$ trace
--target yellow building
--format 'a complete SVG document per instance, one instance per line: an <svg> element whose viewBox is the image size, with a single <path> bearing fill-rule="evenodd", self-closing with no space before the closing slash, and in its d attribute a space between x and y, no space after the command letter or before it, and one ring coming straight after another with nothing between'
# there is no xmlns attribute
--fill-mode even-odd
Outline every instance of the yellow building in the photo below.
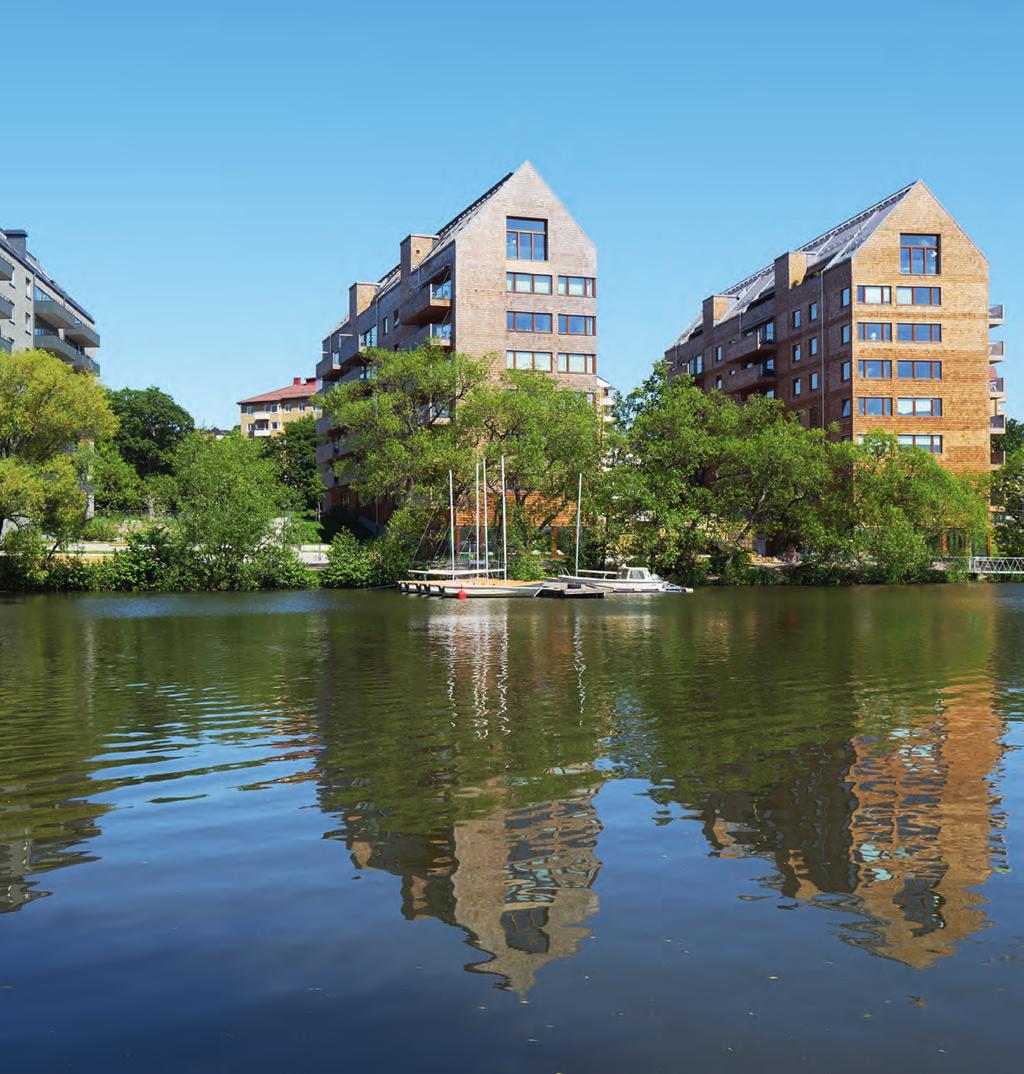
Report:
<svg viewBox="0 0 1024 1074"><path fill-rule="evenodd" d="M322 411L310 401L317 391L316 378L294 377L291 385L239 401L240 411L240 423L242 434L249 437L270 437L280 435L287 423L309 415L319 417Z"/></svg>

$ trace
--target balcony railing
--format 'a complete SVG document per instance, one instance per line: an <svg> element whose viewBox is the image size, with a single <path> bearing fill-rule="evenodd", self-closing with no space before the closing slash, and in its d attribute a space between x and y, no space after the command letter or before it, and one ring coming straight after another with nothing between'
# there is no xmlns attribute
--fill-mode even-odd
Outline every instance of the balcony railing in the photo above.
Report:
<svg viewBox="0 0 1024 1074"><path fill-rule="evenodd" d="M1003 360L1004 356L1004 341L1000 340L1001 341L991 341L989 344L989 352L990 360L999 361Z"/></svg>
<svg viewBox="0 0 1024 1074"><path fill-rule="evenodd" d="M997 327L1003 324L1004 318L1004 308L1002 304L997 305L993 305L989 307L989 317L990 327Z"/></svg>
<svg viewBox="0 0 1024 1074"><path fill-rule="evenodd" d="M33 309L37 317L41 317L51 324L66 329L72 328L80 321L74 313L55 299L36 289Z"/></svg>
<svg viewBox="0 0 1024 1074"><path fill-rule="evenodd" d="M722 390L726 392L749 391L757 385L764 382L773 383L775 376L775 367L773 358L768 360L754 363L749 367L737 370L731 375L723 375L722 379L723 383Z"/></svg>
<svg viewBox="0 0 1024 1074"><path fill-rule="evenodd" d="M47 350L71 364L76 368L94 372L99 372L99 366L93 359L89 357L81 347L66 339L62 339L56 331L43 326L38 326L34 332L33 342L36 347Z"/></svg>
<svg viewBox="0 0 1024 1074"><path fill-rule="evenodd" d="M452 280L436 281L425 286L416 291L403 303L401 311L402 323L411 325L421 324L433 321L439 321L450 314L452 295Z"/></svg>
<svg viewBox="0 0 1024 1074"><path fill-rule="evenodd" d="M1005 415L991 415L989 421L990 427L990 431L998 433L1004 432L1006 427L1006 419Z"/></svg>
<svg viewBox="0 0 1024 1074"><path fill-rule="evenodd" d="M14 340L0 335L0 349L4 350L8 353L12 353Z"/></svg>
<svg viewBox="0 0 1024 1074"><path fill-rule="evenodd" d="M0 254L0 280L4 280L9 281L13 279L14 267L12 263L4 255Z"/></svg>
<svg viewBox="0 0 1024 1074"><path fill-rule="evenodd" d="M65 337L74 341L86 347L99 347L100 343L100 338L95 329L80 320L76 319L74 323L71 327L65 329Z"/></svg>
<svg viewBox="0 0 1024 1074"><path fill-rule="evenodd" d="M429 328L428 335L431 340L436 343L441 342L451 342L452 327L451 323L432 323Z"/></svg>
<svg viewBox="0 0 1024 1074"><path fill-rule="evenodd" d="M994 378L989 380L989 388L990 396L1001 396L1005 394L1004 381L1003 377Z"/></svg>
<svg viewBox="0 0 1024 1074"><path fill-rule="evenodd" d="M0 320L13 320L14 312L14 308L13 301L5 296L0 296Z"/></svg>

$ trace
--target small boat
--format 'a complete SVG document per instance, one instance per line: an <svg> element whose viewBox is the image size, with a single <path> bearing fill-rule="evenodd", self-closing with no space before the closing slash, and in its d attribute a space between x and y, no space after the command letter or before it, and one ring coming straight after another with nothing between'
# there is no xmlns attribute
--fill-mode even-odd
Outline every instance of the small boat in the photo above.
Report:
<svg viewBox="0 0 1024 1074"><path fill-rule="evenodd" d="M595 571L581 570L575 575L565 574L559 575L558 581L568 583L579 583L597 587L613 593L656 593L673 592L680 593L693 591L668 582L651 572L645 567L621 566L617 571Z"/></svg>

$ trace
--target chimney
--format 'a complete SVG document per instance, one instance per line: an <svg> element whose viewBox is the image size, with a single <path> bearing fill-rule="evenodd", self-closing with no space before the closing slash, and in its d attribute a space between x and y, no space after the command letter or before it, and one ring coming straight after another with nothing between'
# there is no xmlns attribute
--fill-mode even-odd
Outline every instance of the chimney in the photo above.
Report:
<svg viewBox="0 0 1024 1074"><path fill-rule="evenodd" d="M807 254L799 252L788 252L775 259L774 266L776 291L778 292L798 286L803 282L807 267Z"/></svg>
<svg viewBox="0 0 1024 1074"><path fill-rule="evenodd" d="M702 309L703 315L703 330L705 335L709 334L715 323L723 318L728 309L729 299L723 295L712 295L704 300Z"/></svg>
<svg viewBox="0 0 1024 1074"><path fill-rule="evenodd" d="M378 289L378 285L374 283L357 283L351 285L349 291L349 324L356 327L358 316L369 307Z"/></svg>
<svg viewBox="0 0 1024 1074"><path fill-rule="evenodd" d="M315 377L309 377L305 379L305 385L315 385L317 378Z"/></svg>
<svg viewBox="0 0 1024 1074"><path fill-rule="evenodd" d="M20 255L27 255L27 232L21 229L5 229L3 233L7 241Z"/></svg>
<svg viewBox="0 0 1024 1074"><path fill-rule="evenodd" d="M301 385L302 381L302 377L294 377L292 382L293 386Z"/></svg>
<svg viewBox="0 0 1024 1074"><path fill-rule="evenodd" d="M419 265L422 260L431 252L436 241L436 236L411 234L401 241L400 248L400 258L401 276L405 276Z"/></svg>

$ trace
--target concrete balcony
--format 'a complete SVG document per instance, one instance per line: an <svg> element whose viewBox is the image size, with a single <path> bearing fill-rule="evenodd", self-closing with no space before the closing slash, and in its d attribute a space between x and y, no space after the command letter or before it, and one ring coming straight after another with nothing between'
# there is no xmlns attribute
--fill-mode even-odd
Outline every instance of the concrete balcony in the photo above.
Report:
<svg viewBox="0 0 1024 1074"><path fill-rule="evenodd" d="M992 329L1000 326L1004 323L1004 308L1002 304L989 306L989 324Z"/></svg>
<svg viewBox="0 0 1024 1074"><path fill-rule="evenodd" d="M774 363L770 360L756 362L747 368L736 369L731 375L722 375L723 386L722 391L728 393L758 391L774 386L776 376Z"/></svg>
<svg viewBox="0 0 1024 1074"><path fill-rule="evenodd" d="M442 283L431 283L422 287L403 304L401 310L402 323L416 325L442 321L449 316L452 304L452 284L450 280Z"/></svg>
<svg viewBox="0 0 1024 1074"><path fill-rule="evenodd" d="M432 346L443 347L451 347L452 325L449 323L431 323L427 331L424 335L422 342Z"/></svg>
<svg viewBox="0 0 1024 1074"><path fill-rule="evenodd" d="M95 329L79 319L69 328L65 328L65 337L85 347L95 348L100 346L100 338Z"/></svg>
<svg viewBox="0 0 1024 1074"><path fill-rule="evenodd" d="M999 341L991 341L989 344L989 361L996 362L1004 360L1004 341Z"/></svg>
<svg viewBox="0 0 1024 1074"><path fill-rule="evenodd" d="M99 366L83 350L67 340L60 337L55 330L37 331L33 338L33 346L46 350L80 370L99 373Z"/></svg>
<svg viewBox="0 0 1024 1074"><path fill-rule="evenodd" d="M997 434L1005 433L1006 425L1006 419L1005 415L990 415L989 422L990 432Z"/></svg>
<svg viewBox="0 0 1024 1074"><path fill-rule="evenodd" d="M774 356L776 345L773 334L769 335L762 330L758 330L748 335L744 335L737 339L725 345L723 358L727 361L749 358L755 355Z"/></svg>
<svg viewBox="0 0 1024 1074"><path fill-rule="evenodd" d="M14 302L5 296L0 295L0 320L13 320L14 312Z"/></svg>
<svg viewBox="0 0 1024 1074"><path fill-rule="evenodd" d="M4 350L8 353L12 353L14 340L0 335L0 350Z"/></svg>
<svg viewBox="0 0 1024 1074"><path fill-rule="evenodd" d="M989 382L989 394L991 399L1000 399L1005 397L1005 385L1004 378L1000 377L992 377Z"/></svg>
<svg viewBox="0 0 1024 1074"><path fill-rule="evenodd" d="M35 316L41 318L49 324L65 329L73 328L78 322L78 318L73 311L56 300L48 297L41 297L37 294L34 303Z"/></svg>
<svg viewBox="0 0 1024 1074"><path fill-rule="evenodd" d="M0 253L0 280L9 281L13 279L14 269L13 263L4 255Z"/></svg>

